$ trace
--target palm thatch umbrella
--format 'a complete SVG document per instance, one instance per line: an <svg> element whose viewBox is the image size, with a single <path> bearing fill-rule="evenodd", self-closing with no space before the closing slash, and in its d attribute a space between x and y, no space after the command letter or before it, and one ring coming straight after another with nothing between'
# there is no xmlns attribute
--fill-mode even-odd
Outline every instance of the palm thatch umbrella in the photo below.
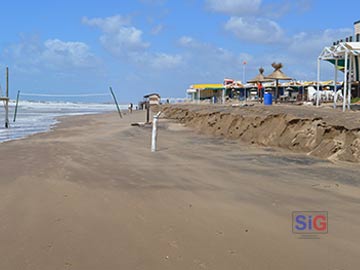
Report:
<svg viewBox="0 0 360 270"><path fill-rule="evenodd" d="M248 81L248 83L257 83L270 82L274 80L272 79L265 78L264 73L263 75L264 71L264 70L261 66L261 68L259 68L259 74L251 80ZM259 102L262 103L262 91L260 91L259 96Z"/></svg>
<svg viewBox="0 0 360 270"><path fill-rule="evenodd" d="M276 102L277 102L279 97L279 93L278 88L279 80L291 80L293 79L289 77L282 72L281 69L283 67L282 63L275 63L275 61L272 65L272 66L275 70L269 75L264 78L268 79L272 79L276 81L276 94L275 92L276 98Z"/></svg>
<svg viewBox="0 0 360 270"><path fill-rule="evenodd" d="M263 67L259 68L259 74L251 80L248 81L248 83L254 83L261 82L261 83L265 82L269 82L273 81L273 79L265 78L264 74L262 73L264 73L264 69L262 68Z"/></svg>

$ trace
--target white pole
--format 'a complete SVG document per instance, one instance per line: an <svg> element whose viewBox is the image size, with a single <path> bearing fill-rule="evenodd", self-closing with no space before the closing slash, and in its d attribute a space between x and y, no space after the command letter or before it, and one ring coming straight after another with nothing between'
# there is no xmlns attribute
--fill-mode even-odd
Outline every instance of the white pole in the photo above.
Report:
<svg viewBox="0 0 360 270"><path fill-rule="evenodd" d="M334 79L335 77L334 82L334 109L336 109L337 102L336 98L337 88L338 72L338 59L336 59L335 62L335 74Z"/></svg>
<svg viewBox="0 0 360 270"><path fill-rule="evenodd" d="M153 116L153 120L152 133L151 150L151 152L156 152L157 150L157 125L158 119L161 113L160 111L159 113Z"/></svg>
<svg viewBox="0 0 360 270"><path fill-rule="evenodd" d="M348 53L346 50L345 55L344 72L344 81L343 98L343 112L345 112L346 108L346 99L347 83L347 73L348 69L347 71L348 59Z"/></svg>
<svg viewBox="0 0 360 270"><path fill-rule="evenodd" d="M358 65L356 64L356 60L358 56L355 56L354 54L354 64L353 68L354 70L353 77L354 75L353 80L354 81L358 81L358 74L359 70L358 69Z"/></svg>
<svg viewBox="0 0 360 270"><path fill-rule="evenodd" d="M354 64L353 61L353 57L354 56L350 55L350 61L349 72L348 89L348 110L352 109L351 108L351 91L352 79L352 75L351 77L352 73Z"/></svg>
<svg viewBox="0 0 360 270"><path fill-rule="evenodd" d="M222 93L222 104L225 104L225 93L226 89L224 86Z"/></svg>
<svg viewBox="0 0 360 270"><path fill-rule="evenodd" d="M316 106L319 107L320 99L320 73L321 63L321 59L319 56L317 64L317 83L316 100Z"/></svg>

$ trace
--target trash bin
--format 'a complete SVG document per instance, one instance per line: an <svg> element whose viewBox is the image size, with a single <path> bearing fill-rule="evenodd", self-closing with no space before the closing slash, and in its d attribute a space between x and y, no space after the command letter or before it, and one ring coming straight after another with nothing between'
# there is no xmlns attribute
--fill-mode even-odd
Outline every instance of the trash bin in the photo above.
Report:
<svg viewBox="0 0 360 270"><path fill-rule="evenodd" d="M268 105L266 106L272 105L272 94L270 93L265 93L264 96L264 105Z"/></svg>

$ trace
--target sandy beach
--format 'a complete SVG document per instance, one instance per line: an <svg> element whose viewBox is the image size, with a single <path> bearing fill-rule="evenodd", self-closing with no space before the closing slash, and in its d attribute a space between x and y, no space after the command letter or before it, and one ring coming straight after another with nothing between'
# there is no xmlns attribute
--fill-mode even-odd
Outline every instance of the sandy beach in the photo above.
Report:
<svg viewBox="0 0 360 270"><path fill-rule="evenodd" d="M205 105L184 104L169 106L164 106L163 110L168 118L177 120L202 133L222 138L227 138L257 145L276 147L335 161L343 161L360 163L360 110L354 110L343 113L338 109L334 110L330 104L320 108L309 106L296 106L288 105L264 106L253 103L249 106L241 107L232 107L228 105Z"/></svg>
<svg viewBox="0 0 360 270"><path fill-rule="evenodd" d="M357 162L331 161L327 159L270 145L253 145L245 140L239 140L195 132L193 127L185 127L176 120L160 119L159 130L159 152L150 153L151 128L132 127L130 123L145 120L144 112L135 112L120 119L116 113L65 118L52 132L35 135L25 139L0 144L1 179L0 184L0 269L48 270L53 269L99 270L126 269L277 269L332 269L358 269L360 264L360 219L359 215L360 193L359 166ZM292 210L328 211L329 232L314 239L302 239L292 232Z"/></svg>

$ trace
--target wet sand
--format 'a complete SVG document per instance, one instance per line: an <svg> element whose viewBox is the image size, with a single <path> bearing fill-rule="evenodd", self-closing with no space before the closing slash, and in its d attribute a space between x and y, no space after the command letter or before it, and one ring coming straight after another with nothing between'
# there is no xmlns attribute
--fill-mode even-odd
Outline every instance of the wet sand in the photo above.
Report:
<svg viewBox="0 0 360 270"><path fill-rule="evenodd" d="M278 269L358 269L360 262L360 219L359 214L360 196L359 164L332 162L275 148L251 146L241 142L202 135L169 120L161 119L159 131L159 152L150 153L150 128L130 127L131 122L144 120L144 112L137 112L120 120L117 114L108 114L67 118L52 132L33 136L27 139L0 144L1 179L0 184L0 269L87 269ZM292 210L323 210L329 212L329 232L318 239L301 239L292 232Z"/></svg>

